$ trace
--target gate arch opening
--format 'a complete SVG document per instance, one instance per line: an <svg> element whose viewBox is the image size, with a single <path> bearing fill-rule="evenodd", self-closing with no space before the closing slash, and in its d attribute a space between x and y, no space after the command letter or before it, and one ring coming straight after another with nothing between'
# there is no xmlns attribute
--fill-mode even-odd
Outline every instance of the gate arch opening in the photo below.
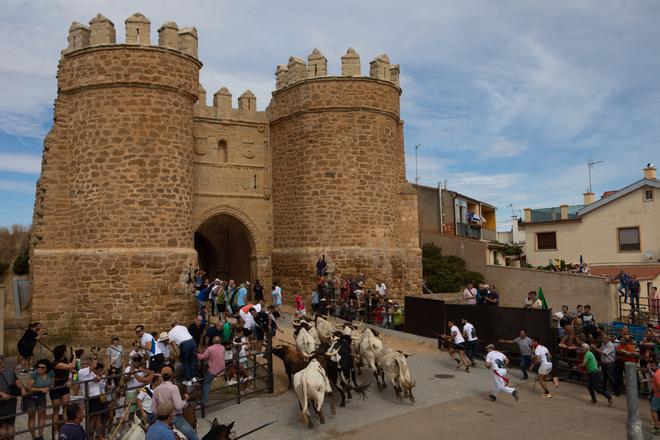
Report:
<svg viewBox="0 0 660 440"><path fill-rule="evenodd" d="M237 284L246 281L253 281L257 276L255 241L247 227L238 219L225 213L221 213L213 216L204 221L197 229L194 236L194 245L198 255L200 269L205 271L210 279L218 278L224 280L234 279Z"/></svg>

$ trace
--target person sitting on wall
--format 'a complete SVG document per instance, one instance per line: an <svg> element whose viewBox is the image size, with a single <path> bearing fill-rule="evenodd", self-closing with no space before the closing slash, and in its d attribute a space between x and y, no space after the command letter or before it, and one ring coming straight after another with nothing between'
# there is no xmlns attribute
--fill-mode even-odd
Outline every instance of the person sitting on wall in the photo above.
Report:
<svg viewBox="0 0 660 440"><path fill-rule="evenodd" d="M325 276L327 274L326 270L327 268L327 264L325 260L325 255L321 255L323 256L319 257L316 263L316 273L317 277Z"/></svg>

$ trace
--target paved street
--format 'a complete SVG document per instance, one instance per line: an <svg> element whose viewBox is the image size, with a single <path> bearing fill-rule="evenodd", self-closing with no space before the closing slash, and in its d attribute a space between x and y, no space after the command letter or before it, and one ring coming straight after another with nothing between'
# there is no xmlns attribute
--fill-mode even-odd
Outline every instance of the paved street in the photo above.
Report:
<svg viewBox="0 0 660 440"><path fill-rule="evenodd" d="M595 406L589 405L586 387L562 382L553 399L541 399L538 388L532 395L532 383L520 383L520 375L515 369L511 374L515 386L520 386L520 401L516 403L510 395L501 394L496 404L486 399L490 386L490 377L482 362L470 373L457 371L446 353L430 349L435 341L407 335L404 342L391 336L386 337L386 344L393 345L417 341L423 349L409 359L411 372L417 384L414 390L416 401L415 405L397 400L391 387L384 391L377 390L370 374L365 370L357 381L372 383L367 400L353 399L333 416L329 414L329 406L325 403L326 425L319 425L316 418L313 430L303 426L299 420L298 404L294 392L285 392L280 395L253 399L206 416L209 420L216 416L223 423L235 421L235 433L242 434L266 422L277 420L275 424L245 438L260 439L316 439L335 438L354 439L393 438L433 438L459 436L463 439L510 438L533 435L537 438L561 439L576 436L580 438L620 439L625 437L626 404L624 397L616 398L614 408L608 408L605 401ZM648 404L641 402L642 417L648 430Z"/></svg>

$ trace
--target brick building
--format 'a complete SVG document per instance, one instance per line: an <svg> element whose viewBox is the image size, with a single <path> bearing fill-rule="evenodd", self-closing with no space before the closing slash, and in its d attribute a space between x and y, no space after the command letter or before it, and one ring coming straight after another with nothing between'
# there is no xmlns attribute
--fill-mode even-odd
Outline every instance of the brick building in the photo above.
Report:
<svg viewBox="0 0 660 440"><path fill-rule="evenodd" d="M314 262L325 253L332 271L343 277L365 275L368 285L382 279L394 295L419 294L421 282L421 254L418 241L417 193L405 179L403 129L400 113L399 67L382 54L371 61L368 76L362 76L359 56L352 48L341 58L341 76L327 76L327 59L315 49L306 61L292 56L287 65L277 66L276 88L266 112L257 111L255 97L248 89L238 97L238 108L232 107L232 94L224 87L214 93L211 106L199 81L198 38L196 28L180 28L172 21L158 28L158 45L151 45L149 20L138 12L125 21L125 43L117 43L114 23L99 14L87 26L73 22L58 68L58 88L53 127L45 140L41 175L37 186L32 249L33 320L47 322L54 336L96 338L118 333L129 337L132 326L142 322L155 329L165 328L170 321L187 317L193 311L188 273L199 266L212 277L242 281L260 279L267 289L275 279L290 293L296 290L309 294L314 283Z"/></svg>

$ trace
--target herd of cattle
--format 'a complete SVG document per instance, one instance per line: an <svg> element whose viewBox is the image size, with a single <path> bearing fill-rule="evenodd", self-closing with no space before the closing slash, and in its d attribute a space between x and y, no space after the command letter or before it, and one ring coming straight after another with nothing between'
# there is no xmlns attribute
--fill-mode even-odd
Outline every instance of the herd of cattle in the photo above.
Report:
<svg viewBox="0 0 660 440"><path fill-rule="evenodd" d="M399 351L385 348L382 338L377 331L367 328L361 331L362 323L355 324L347 323L339 324L321 316L316 316L310 320L303 319L293 321L295 343L295 347L284 345L273 347L272 352L283 361L289 381L289 390L293 387L297 395L301 410L301 419L303 423L313 426L308 407L313 407L319 417L320 423L325 423L322 408L325 397L329 396L331 407L331 413L335 414L335 406L333 388L338 391L341 399L340 406L344 408L347 396L350 401L353 390L365 399L369 384L357 384L356 375L361 373L360 367L367 366L374 374L378 388L385 388L388 382L394 389L399 400L406 397L414 404L412 389L416 384L411 378L405 354Z"/></svg>

